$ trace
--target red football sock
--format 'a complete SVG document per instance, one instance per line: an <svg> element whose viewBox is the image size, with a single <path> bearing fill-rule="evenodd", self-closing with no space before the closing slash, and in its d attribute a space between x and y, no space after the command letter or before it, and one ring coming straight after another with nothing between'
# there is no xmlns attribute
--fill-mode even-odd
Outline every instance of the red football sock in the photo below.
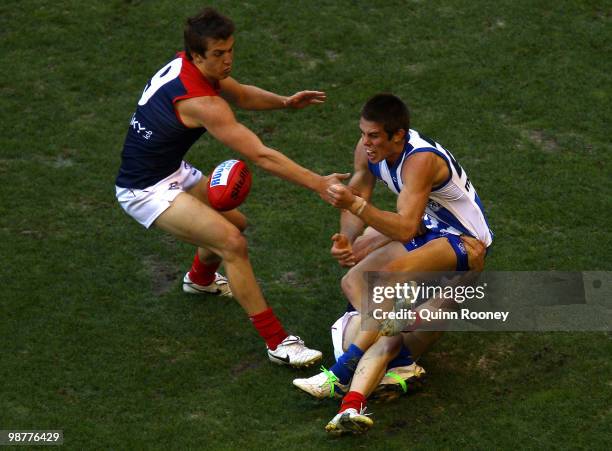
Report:
<svg viewBox="0 0 612 451"><path fill-rule="evenodd" d="M206 286L211 284L215 278L215 274L220 265L220 261L213 263L207 264L200 261L199 256L197 250L189 273L189 277L191 281L197 284Z"/></svg>
<svg viewBox="0 0 612 451"><path fill-rule="evenodd" d="M264 311L250 317L250 319L260 335L265 341L269 349L274 350L288 335L270 307Z"/></svg>
<svg viewBox="0 0 612 451"><path fill-rule="evenodd" d="M354 408L359 412L363 408L365 408L366 404L366 399L363 394L355 391L349 391L343 398L340 408L338 413L341 413L350 408Z"/></svg>

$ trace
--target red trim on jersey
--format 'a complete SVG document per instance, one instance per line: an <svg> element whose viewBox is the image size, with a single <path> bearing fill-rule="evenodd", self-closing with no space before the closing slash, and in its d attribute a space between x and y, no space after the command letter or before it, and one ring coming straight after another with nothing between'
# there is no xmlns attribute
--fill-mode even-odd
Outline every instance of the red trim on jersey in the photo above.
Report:
<svg viewBox="0 0 612 451"><path fill-rule="evenodd" d="M186 56L185 51L177 53L177 56L182 59L181 70L179 74L179 78L187 92L183 96L178 96L172 99L173 105L180 100L197 97L218 96L220 92L220 86L218 82L214 84L207 80L195 65ZM176 117L182 125L186 127L176 109L174 108Z"/></svg>

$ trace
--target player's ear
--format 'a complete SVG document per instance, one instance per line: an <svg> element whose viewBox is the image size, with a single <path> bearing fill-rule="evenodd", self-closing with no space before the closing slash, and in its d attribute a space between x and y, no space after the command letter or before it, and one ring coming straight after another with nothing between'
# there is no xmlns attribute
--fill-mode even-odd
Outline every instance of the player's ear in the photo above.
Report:
<svg viewBox="0 0 612 451"><path fill-rule="evenodd" d="M402 142L405 138L406 134L406 130L402 129L399 129L393 134L392 139L393 142L396 143Z"/></svg>

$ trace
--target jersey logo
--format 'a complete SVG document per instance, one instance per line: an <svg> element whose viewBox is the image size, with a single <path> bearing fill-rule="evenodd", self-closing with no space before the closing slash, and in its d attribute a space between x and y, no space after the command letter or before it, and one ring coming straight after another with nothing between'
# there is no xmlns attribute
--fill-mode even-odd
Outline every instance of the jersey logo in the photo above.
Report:
<svg viewBox="0 0 612 451"><path fill-rule="evenodd" d="M153 131L149 130L139 122L136 118L136 114L134 113L131 120L130 124L137 134L141 135L143 137L148 140L153 135Z"/></svg>

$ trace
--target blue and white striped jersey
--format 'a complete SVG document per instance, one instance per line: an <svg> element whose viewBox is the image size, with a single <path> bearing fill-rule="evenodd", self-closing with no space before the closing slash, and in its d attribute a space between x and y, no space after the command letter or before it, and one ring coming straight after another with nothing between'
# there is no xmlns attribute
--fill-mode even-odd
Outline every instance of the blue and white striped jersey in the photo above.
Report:
<svg viewBox="0 0 612 451"><path fill-rule="evenodd" d="M480 199L467 174L455 159L450 152L434 141L416 131L411 129L408 134L403 151L399 159L390 168L385 159L375 164L368 162L369 169L376 177L384 182L395 194L399 194L404 185L401 176L402 164L409 156L421 152L432 152L442 158L447 164L450 175L446 181L432 189L425 212L424 223L428 229L444 231L456 235L464 234L472 236L482 241L488 246L492 243L493 234L488 225L487 219Z"/></svg>

